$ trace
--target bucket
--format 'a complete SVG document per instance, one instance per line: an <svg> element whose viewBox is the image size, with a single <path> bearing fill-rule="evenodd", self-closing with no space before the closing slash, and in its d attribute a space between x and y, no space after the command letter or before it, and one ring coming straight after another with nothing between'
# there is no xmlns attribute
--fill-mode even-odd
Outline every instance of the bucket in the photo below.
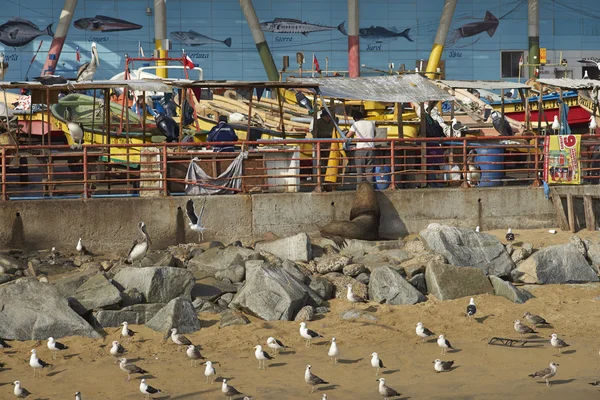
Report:
<svg viewBox="0 0 600 400"><path fill-rule="evenodd" d="M504 164L487 164L490 163L504 163L504 148L486 147L478 147L476 150L477 154L474 159L476 165L480 166L481 172L481 180L478 186L481 187L503 186L503 182L497 180L503 179L506 174L502 171L496 171L500 169L505 169Z"/></svg>
<svg viewBox="0 0 600 400"><path fill-rule="evenodd" d="M375 188L378 190L383 190L387 189L390 185L391 179L391 170L389 166L385 165L386 166L377 166L374 168L375 176Z"/></svg>

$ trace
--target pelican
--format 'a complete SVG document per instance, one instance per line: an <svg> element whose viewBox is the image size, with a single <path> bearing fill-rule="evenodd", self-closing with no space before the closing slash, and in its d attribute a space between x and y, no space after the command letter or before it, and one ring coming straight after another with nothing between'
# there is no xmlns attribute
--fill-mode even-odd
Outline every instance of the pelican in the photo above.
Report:
<svg viewBox="0 0 600 400"><path fill-rule="evenodd" d="M67 122L67 126L72 139L74 144L70 145L71 149L82 149L82 142L84 135L84 128L82 123L76 122L73 121L73 112L71 107L65 107L65 118Z"/></svg>
<svg viewBox="0 0 600 400"><path fill-rule="evenodd" d="M143 259L148 251L151 244L152 244L149 236L146 230L146 226L144 222L140 222L138 226L144 237L143 239L136 239L128 253L128 261L131 263Z"/></svg>
<svg viewBox="0 0 600 400"><path fill-rule="evenodd" d="M4 53L0 53L0 80L4 80L4 77L9 65L8 62L5 61L5 57Z"/></svg>
<svg viewBox="0 0 600 400"><path fill-rule="evenodd" d="M590 132L592 135L595 131L597 127L597 124L595 116L591 116L589 126Z"/></svg>
<svg viewBox="0 0 600 400"><path fill-rule="evenodd" d="M76 82L88 81L92 80L97 70L97 68L100 64L96 47L97 45L93 41L91 49L91 61L83 64L78 68Z"/></svg>

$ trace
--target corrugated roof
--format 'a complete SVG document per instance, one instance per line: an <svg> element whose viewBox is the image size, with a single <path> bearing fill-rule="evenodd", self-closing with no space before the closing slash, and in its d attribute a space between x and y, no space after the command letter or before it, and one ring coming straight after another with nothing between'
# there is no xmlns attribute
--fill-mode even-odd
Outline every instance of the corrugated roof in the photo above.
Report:
<svg viewBox="0 0 600 400"><path fill-rule="evenodd" d="M525 84L506 81L478 81L480 80L473 81L451 80L438 80L437 82L441 83L455 89L476 89L497 90L506 89L504 90L517 89L530 89L531 87Z"/></svg>
<svg viewBox="0 0 600 400"><path fill-rule="evenodd" d="M132 90L145 91L170 92L171 88L162 81L140 80L122 80L118 81L110 80L98 80L87 82L69 82L65 84L61 84L45 86L41 83L36 81L26 82L0 82L0 89L18 89L23 88L35 90L47 88L51 90L76 90L101 89L122 88L128 85Z"/></svg>
<svg viewBox="0 0 600 400"><path fill-rule="evenodd" d="M188 88L192 87L205 88L230 88L234 89L267 88L271 88L275 89L280 88L304 88L313 89L320 85L314 83L296 82L262 81L231 81L219 80L215 81L211 80L205 80L191 81L180 80L165 82L176 87Z"/></svg>
<svg viewBox="0 0 600 400"><path fill-rule="evenodd" d="M318 85L324 97L342 99L405 103L412 102L418 103L430 101L450 101L455 100L452 96L429 80L417 74L407 74L398 76L363 77L359 78L328 77L324 78L290 78L290 82L313 83Z"/></svg>
<svg viewBox="0 0 600 400"><path fill-rule="evenodd" d="M538 79L538 82L544 85L552 86L564 89L591 89L596 86L600 86L600 80L584 79L556 78L550 78L548 79Z"/></svg>

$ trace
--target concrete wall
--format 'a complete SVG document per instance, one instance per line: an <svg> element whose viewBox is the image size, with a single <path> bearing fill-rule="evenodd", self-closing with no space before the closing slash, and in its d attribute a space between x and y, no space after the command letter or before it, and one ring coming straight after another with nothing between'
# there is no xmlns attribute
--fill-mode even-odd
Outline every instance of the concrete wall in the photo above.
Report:
<svg viewBox="0 0 600 400"><path fill-rule="evenodd" d="M49 249L53 246L62 251L73 251L79 236L92 251L112 251L124 254L139 235L137 222L145 221L155 249L199 240L197 234L189 230L185 213L186 197L160 197L158 198L14 201L3 202L0 208L0 246L7 248ZM480 226L484 230L513 228L518 229L556 227L556 219L551 202L545 198L542 188L509 187L503 188L458 189L414 189L377 192L382 211L380 235L386 238L394 238L418 232L432 222L471 227ZM205 238L228 242L236 240L248 241L260 237L269 231L281 236L291 235L301 231L310 232L334 220L347 220L353 199L354 192L335 192L331 193L299 193L216 196L208 198L204 218L206 227ZM600 186L580 186L576 187L557 187L558 193L600 194ZM583 206L576 201L575 208L579 222L583 220ZM202 200L197 199L199 209Z"/></svg>

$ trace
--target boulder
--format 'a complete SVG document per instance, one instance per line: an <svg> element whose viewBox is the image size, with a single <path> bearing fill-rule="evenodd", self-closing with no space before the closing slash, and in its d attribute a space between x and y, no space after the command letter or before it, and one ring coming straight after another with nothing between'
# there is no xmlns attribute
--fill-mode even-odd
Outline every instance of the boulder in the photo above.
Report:
<svg viewBox="0 0 600 400"><path fill-rule="evenodd" d="M418 238L414 238L416 239L408 241L404 244L404 250L414 254L418 253L422 253L427 251L425 244Z"/></svg>
<svg viewBox="0 0 600 400"><path fill-rule="evenodd" d="M515 264L517 264L522 261L529 257L532 253L533 252L533 248L531 244L525 243L519 248L515 249L516 250L512 253L511 258Z"/></svg>
<svg viewBox="0 0 600 400"><path fill-rule="evenodd" d="M355 279L359 282L364 283L362 284L368 285L370 280L370 274L366 272L364 272L355 277Z"/></svg>
<svg viewBox="0 0 600 400"><path fill-rule="evenodd" d="M116 327L120 326L122 322L126 321L131 324L136 325L141 325L146 323L160 311L165 305L160 303L154 303L150 304L138 304L125 307L120 310L98 310L93 313L94 323L99 326L104 327Z"/></svg>
<svg viewBox="0 0 600 400"><path fill-rule="evenodd" d="M150 267L136 268L130 267L120 271L113 277L113 283L124 290L135 288L144 295L147 303L167 303L178 297L183 297L188 300L192 300L190 294L195 282L193 274L187 270L173 267Z"/></svg>
<svg viewBox="0 0 600 400"><path fill-rule="evenodd" d="M156 331L167 335L172 328L177 328L180 333L191 333L200 330L201 326L195 310L192 304L188 299L182 297L178 297L171 300L146 323L146 326Z"/></svg>
<svg viewBox="0 0 600 400"><path fill-rule="evenodd" d="M519 264L517 269L519 273L519 281L526 283L554 284L559 283L599 282L598 276L590 266L582 253L575 245L569 243L567 244L550 246L540 250Z"/></svg>
<svg viewBox="0 0 600 400"><path fill-rule="evenodd" d="M412 263L408 264L403 264L402 267L403 267L407 277L409 279L416 275L420 274L424 274L425 270L425 266L421 263Z"/></svg>
<svg viewBox="0 0 600 400"><path fill-rule="evenodd" d="M121 293L122 301L120 306L126 307L138 304L144 303L144 298L143 294L138 291L137 288L130 288Z"/></svg>
<svg viewBox="0 0 600 400"><path fill-rule="evenodd" d="M255 248L256 251L266 251L284 260L288 259L293 261L297 260L307 262L312 259L312 251L310 239L306 233L301 233L293 236L266 242L260 242L256 243Z"/></svg>
<svg viewBox="0 0 600 400"><path fill-rule="evenodd" d="M348 276L355 277L361 274L361 273L368 272L368 270L363 264L355 263L354 264L350 264L345 266L343 269L343 274Z"/></svg>
<svg viewBox="0 0 600 400"><path fill-rule="evenodd" d="M585 243L579 236L575 235L569 239L569 243L573 245L583 256L587 258L587 248Z"/></svg>
<svg viewBox="0 0 600 400"><path fill-rule="evenodd" d="M282 263L282 268L297 279L305 284L309 284L311 274L306 268L293 262L289 260L284 260Z"/></svg>
<svg viewBox="0 0 600 400"><path fill-rule="evenodd" d="M395 240L383 241L370 241L355 239L346 239L346 244L340 253L352 257L359 257L363 255L369 253L373 253L385 250L398 249L402 248L404 244L403 242Z"/></svg>
<svg viewBox="0 0 600 400"><path fill-rule="evenodd" d="M413 257L415 257L405 250L399 249L391 249L387 250L384 250L379 253L386 257L395 264L400 264L413 258Z"/></svg>
<svg viewBox="0 0 600 400"><path fill-rule="evenodd" d="M54 286L40 282L35 279L22 278L0 286L0 297L2 304L2 312L0 312L0 337L4 339L27 340L45 340L51 336L58 339L67 336L85 336L93 338L101 338L100 334L94 330L92 326L70 308L67 301Z"/></svg>
<svg viewBox="0 0 600 400"><path fill-rule="evenodd" d="M488 277L492 284L494 291L495 296L502 296L515 303L522 304L534 296L531 293L525 290L516 287L511 283L503 280L493 275Z"/></svg>
<svg viewBox="0 0 600 400"><path fill-rule="evenodd" d="M471 229L455 227L432 223L419 233L430 249L445 256L451 265L481 268L486 275L509 276L515 265L503 245L494 235L478 232Z"/></svg>
<svg viewBox="0 0 600 400"><path fill-rule="evenodd" d="M199 279L210 276L214 277L216 272L228 268L235 262L235 264L244 263L249 259L249 257L256 254L253 250L235 246L230 246L225 248L217 247L211 248L201 253L196 253L192 258L188 260L188 270L192 271L195 277Z"/></svg>
<svg viewBox="0 0 600 400"><path fill-rule="evenodd" d="M269 265L263 265L259 267L252 268L248 271L246 283L238 292L230 304L229 308L238 309L266 320L292 320L298 311L309 302L311 292L318 298L308 287L281 268Z"/></svg>
<svg viewBox="0 0 600 400"><path fill-rule="evenodd" d="M0 275L0 284L6 283L13 280L17 278L15 275L7 274L8 273L3 273L1 274Z"/></svg>
<svg viewBox="0 0 600 400"><path fill-rule="evenodd" d="M309 288L319 295L320 298L324 300L328 300L334 297L335 287L332 282L325 278L321 276L311 276L309 282Z"/></svg>
<svg viewBox="0 0 600 400"><path fill-rule="evenodd" d="M202 279L198 280L194 286L191 293L192 297L201 299L205 301L211 301L215 300L221 296L225 293L236 293L238 290L238 286L231 283L224 282L217 279L213 277L209 277Z"/></svg>
<svg viewBox="0 0 600 400"><path fill-rule="evenodd" d="M174 255L167 251L160 250L158 251L150 251L144 258L141 262L142 267L180 267L184 266L174 257Z"/></svg>
<svg viewBox="0 0 600 400"><path fill-rule="evenodd" d="M244 281L245 275L245 267L240 265L233 265L229 267L229 268L217 271L215 274L215 278L224 281L228 281L232 283L239 283Z"/></svg>
<svg viewBox="0 0 600 400"><path fill-rule="evenodd" d="M340 273L332 272L323 276L330 281L335 287L334 298L346 298L347 290L347 285L351 284L353 289L352 289L354 293L363 298L368 298L368 292L367 285L358 281L355 279L344 275Z"/></svg>
<svg viewBox="0 0 600 400"><path fill-rule="evenodd" d="M369 299L379 303L385 303L393 305L406 304L415 304L426 300L425 296L408 282L395 270L389 267L380 267L371 273L368 289L369 295Z"/></svg>
<svg viewBox="0 0 600 400"><path fill-rule="evenodd" d="M226 309L227 307L222 306L218 304L211 302L205 302L199 310L199 312L202 312L216 314L220 313Z"/></svg>
<svg viewBox="0 0 600 400"><path fill-rule="evenodd" d="M325 314L329 312L330 311L328 307L322 306L321 307L317 307L315 310L315 314Z"/></svg>
<svg viewBox="0 0 600 400"><path fill-rule="evenodd" d="M341 272L346 265L350 264L351 260L350 258L343 255L333 255L320 258L317 262L316 268L318 273L322 274L326 274L332 272Z"/></svg>
<svg viewBox="0 0 600 400"><path fill-rule="evenodd" d="M417 290L423 294L428 294L426 281L424 273L414 275L411 279L410 277L409 281Z"/></svg>
<svg viewBox="0 0 600 400"><path fill-rule="evenodd" d="M4 267L5 273L14 274L18 270L23 270L28 266L24 262L8 255L4 255L0 254L0 266Z"/></svg>
<svg viewBox="0 0 600 400"><path fill-rule="evenodd" d="M299 322L304 322L311 321L315 313L315 309L311 306L309 305L303 307L300 310L296 315L294 319L294 321Z"/></svg>
<svg viewBox="0 0 600 400"><path fill-rule="evenodd" d="M481 294L493 294L493 287L482 269L473 267L458 267L450 265L434 263L432 262L427 266L425 275L428 292L440 300L449 300Z"/></svg>
<svg viewBox="0 0 600 400"><path fill-rule="evenodd" d="M378 268L384 266L388 266L392 265L399 264L395 259L391 258L386 254L382 252L372 253L366 254L362 257L359 257L353 260L354 262L362 264L371 272Z"/></svg>
<svg viewBox="0 0 600 400"><path fill-rule="evenodd" d="M52 283L60 294L65 298L73 295L80 286L89 279L93 276L97 274L97 272L90 270L86 270L88 271L83 271L74 273L58 279L52 282Z"/></svg>
<svg viewBox="0 0 600 400"><path fill-rule="evenodd" d="M350 309L348 310L342 311L340 314L340 318L344 320L349 320L362 319L370 321L375 321L378 319L371 313L363 310L355 309Z"/></svg>
<svg viewBox="0 0 600 400"><path fill-rule="evenodd" d="M120 303L122 299L121 292L101 273L99 273L89 279L78 288L72 297L87 311L114 306Z"/></svg>
<svg viewBox="0 0 600 400"><path fill-rule="evenodd" d="M228 326L243 325L249 324L251 322L248 318L238 311L227 309L220 313L220 329Z"/></svg>
<svg viewBox="0 0 600 400"><path fill-rule="evenodd" d="M596 271L600 271L600 244L596 243L593 243L588 246L588 256L592 264L596 269Z"/></svg>

